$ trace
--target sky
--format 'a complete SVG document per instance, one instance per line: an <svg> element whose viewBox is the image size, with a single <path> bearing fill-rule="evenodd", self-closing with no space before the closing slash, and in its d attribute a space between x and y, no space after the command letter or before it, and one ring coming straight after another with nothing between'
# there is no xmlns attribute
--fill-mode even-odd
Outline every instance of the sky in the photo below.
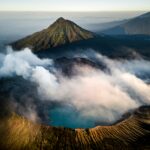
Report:
<svg viewBox="0 0 150 150"><path fill-rule="evenodd" d="M0 11L150 11L150 0L0 0Z"/></svg>

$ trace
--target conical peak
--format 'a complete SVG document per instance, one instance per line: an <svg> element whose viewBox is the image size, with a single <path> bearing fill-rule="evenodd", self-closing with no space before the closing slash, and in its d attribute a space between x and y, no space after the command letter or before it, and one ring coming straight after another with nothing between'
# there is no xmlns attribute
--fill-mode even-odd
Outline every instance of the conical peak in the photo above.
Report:
<svg viewBox="0 0 150 150"><path fill-rule="evenodd" d="M73 22L62 17L60 17L52 24L46 29L43 30L39 32L24 38L18 41L11 45L14 45L15 49L21 49L25 47L32 47L33 50L39 50L48 49L52 47L57 47L55 46L63 45L67 43L71 43L77 41L89 39L94 37L94 35L93 33L82 28ZM38 40L40 44L37 44L37 38ZM44 44L43 42L44 40Z"/></svg>
<svg viewBox="0 0 150 150"><path fill-rule="evenodd" d="M62 22L67 21L62 17L61 17L57 19L56 22Z"/></svg>

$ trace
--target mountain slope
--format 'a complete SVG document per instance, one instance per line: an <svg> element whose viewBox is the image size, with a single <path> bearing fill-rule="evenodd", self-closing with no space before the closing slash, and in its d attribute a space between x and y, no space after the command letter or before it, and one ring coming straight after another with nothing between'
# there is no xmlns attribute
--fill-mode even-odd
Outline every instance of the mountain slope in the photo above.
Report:
<svg viewBox="0 0 150 150"><path fill-rule="evenodd" d="M67 20L64 19L64 18L60 18L50 26L48 28L24 38L11 44L14 49L22 49L26 47L28 47L36 51L46 49L53 47L54 47L68 43L72 43L73 42L87 39L92 38L95 36L92 32L86 30L80 27L76 24L71 21Z"/></svg>
<svg viewBox="0 0 150 150"><path fill-rule="evenodd" d="M54 58L63 57L70 57L73 55L79 55L79 54L87 52L92 49L101 54L114 59L122 58L129 59L137 59L140 57L150 60L150 53L149 48L150 50L150 43L149 41L150 37L148 36L124 35L122 36L100 36L95 38L79 41L57 47L52 48L44 51L40 51L36 53L39 57L50 57Z"/></svg>
<svg viewBox="0 0 150 150"><path fill-rule="evenodd" d="M108 150L115 149L142 149L150 149L149 137L150 139L150 107L141 107L140 109L136 110L134 114L129 117L121 122L111 126L98 126L94 128L88 129L77 129L59 128L48 126L35 124L31 122L26 119L15 114L13 114L6 119L0 120L0 137L1 135L0 144L0 149L7 149L11 150L22 149L32 150L45 149L53 150L66 149L74 150L78 149L83 150L96 150L103 149L101 150L110 149Z"/></svg>
<svg viewBox="0 0 150 150"><path fill-rule="evenodd" d="M119 26L126 23L128 20L126 19L124 20L114 21L103 23L94 23L96 24L92 23L94 24L89 24L87 25L87 29L98 34L98 33L102 33L100 32L108 29L113 28L117 26Z"/></svg>
<svg viewBox="0 0 150 150"><path fill-rule="evenodd" d="M147 13L146 13L142 15L135 18L131 19L123 24L119 25L109 29L102 31L102 33L109 34L131 34L129 35L133 34L137 34L150 35L150 12L149 12Z"/></svg>

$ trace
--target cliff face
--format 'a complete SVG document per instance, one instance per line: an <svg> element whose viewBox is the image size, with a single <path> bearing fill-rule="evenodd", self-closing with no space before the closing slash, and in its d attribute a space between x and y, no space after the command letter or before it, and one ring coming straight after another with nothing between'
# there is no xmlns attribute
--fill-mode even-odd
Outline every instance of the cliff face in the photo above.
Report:
<svg viewBox="0 0 150 150"><path fill-rule="evenodd" d="M64 18L60 18L50 26L48 28L24 38L11 44L13 48L18 50L28 47L35 51L46 49L53 47L54 47L65 44L87 39L92 38L95 36L92 32L86 30L80 27L72 21L66 20Z"/></svg>
<svg viewBox="0 0 150 150"><path fill-rule="evenodd" d="M59 128L42 125L35 124L27 120L26 119L15 114L13 114L6 119L2 119L0 123L0 149L10 149L8 150L15 149L13 150L22 149L33 149L31 150L40 149L56 150L63 149L78 150L105 149L142 149L149 149L150 147L149 141L150 137L150 107L141 107L140 109L136 110L134 114L127 119L115 125L109 126L98 126L94 128L88 129L75 129Z"/></svg>

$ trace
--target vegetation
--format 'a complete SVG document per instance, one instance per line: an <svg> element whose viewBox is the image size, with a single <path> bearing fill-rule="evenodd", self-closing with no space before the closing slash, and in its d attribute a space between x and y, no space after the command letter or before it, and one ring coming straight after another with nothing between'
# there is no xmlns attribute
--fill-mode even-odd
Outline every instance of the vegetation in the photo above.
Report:
<svg viewBox="0 0 150 150"><path fill-rule="evenodd" d="M128 118L121 122L111 126L98 126L94 128L88 129L75 129L59 128L36 124L31 122L25 118L17 115L18 114L13 113L6 118L1 119L0 124L0 137L1 135L0 144L0 149L18 150L23 149L30 149L34 150L41 149L46 149L51 150L58 149L56 150L63 149L74 150L79 149L84 150L107 149L111 150L112 149L141 149L141 150L150 148L149 142L150 134L150 107L142 107L133 114Z"/></svg>

